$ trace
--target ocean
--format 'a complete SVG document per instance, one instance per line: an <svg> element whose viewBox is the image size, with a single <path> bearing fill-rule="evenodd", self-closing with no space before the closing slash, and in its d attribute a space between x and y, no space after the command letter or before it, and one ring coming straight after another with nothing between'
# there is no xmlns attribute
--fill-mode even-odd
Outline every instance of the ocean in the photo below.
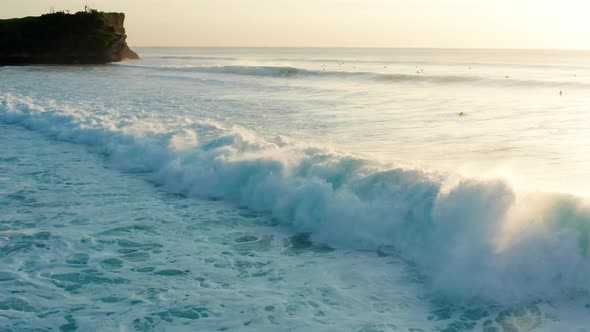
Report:
<svg viewBox="0 0 590 332"><path fill-rule="evenodd" d="M99 66L44 66L0 67L0 331L364 331L590 331L590 92L590 52L570 51L394 49L203 48L137 48L142 60Z"/></svg>

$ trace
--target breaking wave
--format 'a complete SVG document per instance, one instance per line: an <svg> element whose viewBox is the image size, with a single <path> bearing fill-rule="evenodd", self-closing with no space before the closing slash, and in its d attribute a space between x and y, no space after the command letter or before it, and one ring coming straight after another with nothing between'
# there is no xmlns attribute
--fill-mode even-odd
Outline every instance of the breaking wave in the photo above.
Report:
<svg viewBox="0 0 590 332"><path fill-rule="evenodd" d="M373 250L396 254L414 263L437 292L460 299L483 298L501 302L521 301L560 296L580 291L590 291L590 262L588 256L590 221L590 206L583 198L559 194L520 194L506 182L469 179L452 180L450 176L422 170L397 167L280 138L265 141L245 129L227 128L210 121L194 121L163 130L146 120L129 123L120 122L106 110L99 112L56 105L52 102L11 95L0 95L0 122L23 126L59 140L88 145L103 153L122 170L149 172L153 180L167 191L205 198L221 198L273 216L279 222L292 227L295 231L309 233L314 242L339 248Z"/></svg>

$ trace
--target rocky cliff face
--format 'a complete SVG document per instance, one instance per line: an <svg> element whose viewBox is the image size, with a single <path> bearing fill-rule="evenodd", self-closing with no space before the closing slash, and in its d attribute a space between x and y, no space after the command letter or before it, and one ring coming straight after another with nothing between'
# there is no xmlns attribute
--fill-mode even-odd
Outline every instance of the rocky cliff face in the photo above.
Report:
<svg viewBox="0 0 590 332"><path fill-rule="evenodd" d="M127 35L124 26L125 15L122 13L105 13L105 20L107 24L113 28L115 33L122 37L115 43L110 51L114 62L119 61L126 59L139 59L138 54L131 50L128 46L126 42Z"/></svg>
<svg viewBox="0 0 590 332"><path fill-rule="evenodd" d="M129 48L126 42L126 35L124 25L125 15L121 13L107 13L92 11L73 14L59 13L43 15L39 17L29 17L18 19L0 20L0 64L8 65L13 64L99 64L120 61L126 59L139 59L138 55Z"/></svg>

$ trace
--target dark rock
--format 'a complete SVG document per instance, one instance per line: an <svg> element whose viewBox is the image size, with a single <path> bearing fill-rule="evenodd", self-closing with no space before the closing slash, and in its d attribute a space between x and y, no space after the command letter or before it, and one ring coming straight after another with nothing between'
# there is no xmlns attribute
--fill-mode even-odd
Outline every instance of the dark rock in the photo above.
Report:
<svg viewBox="0 0 590 332"><path fill-rule="evenodd" d="M126 42L124 23L125 15L121 13L109 13L94 11L89 11L70 14L61 12L43 15L39 17L29 17L14 19L0 20L0 65L49 64L101 64L120 61L126 59L139 59L138 55L129 48Z"/></svg>

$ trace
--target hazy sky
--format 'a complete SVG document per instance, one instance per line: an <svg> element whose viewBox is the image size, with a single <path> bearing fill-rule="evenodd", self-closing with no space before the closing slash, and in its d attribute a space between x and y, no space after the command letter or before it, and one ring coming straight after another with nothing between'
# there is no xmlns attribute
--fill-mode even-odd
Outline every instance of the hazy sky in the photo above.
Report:
<svg viewBox="0 0 590 332"><path fill-rule="evenodd" d="M0 0L0 17L4 18L43 14L52 4L56 9L83 10L85 4L100 10L125 12L127 16L126 24L130 45L135 46L223 46L358 47L437 47L590 49L590 0L219 0Z"/></svg>

